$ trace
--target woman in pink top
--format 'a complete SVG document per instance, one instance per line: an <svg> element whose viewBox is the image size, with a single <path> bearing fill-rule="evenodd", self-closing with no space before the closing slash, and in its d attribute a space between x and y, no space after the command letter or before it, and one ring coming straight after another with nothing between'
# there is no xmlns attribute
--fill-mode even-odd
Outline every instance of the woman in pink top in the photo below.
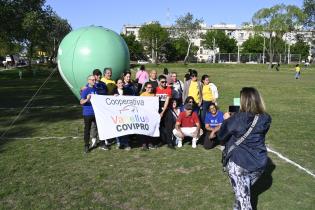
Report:
<svg viewBox="0 0 315 210"><path fill-rule="evenodd" d="M137 72L136 75L136 79L138 82L138 90L141 90L142 89L142 85L144 85L149 79L149 75L147 71L145 70L145 66L143 65L142 64L140 68Z"/></svg>

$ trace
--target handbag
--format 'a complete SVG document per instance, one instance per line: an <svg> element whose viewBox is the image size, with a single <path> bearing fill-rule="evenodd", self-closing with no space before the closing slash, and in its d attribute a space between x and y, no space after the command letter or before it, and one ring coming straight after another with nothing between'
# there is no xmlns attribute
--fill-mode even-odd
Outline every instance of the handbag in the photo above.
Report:
<svg viewBox="0 0 315 210"><path fill-rule="evenodd" d="M221 160L224 172L226 171L226 167L228 162L231 155L231 152L245 140L252 131L256 124L259 118L259 116L260 115L256 114L253 121L251 125L245 134L241 137L233 144L228 149L226 146L222 152L222 156Z"/></svg>

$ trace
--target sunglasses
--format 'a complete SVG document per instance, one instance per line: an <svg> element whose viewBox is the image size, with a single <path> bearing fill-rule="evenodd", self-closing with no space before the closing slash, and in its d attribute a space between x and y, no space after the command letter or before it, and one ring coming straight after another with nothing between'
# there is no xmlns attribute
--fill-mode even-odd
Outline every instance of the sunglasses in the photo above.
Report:
<svg viewBox="0 0 315 210"><path fill-rule="evenodd" d="M166 83L166 81L160 81L160 83Z"/></svg>

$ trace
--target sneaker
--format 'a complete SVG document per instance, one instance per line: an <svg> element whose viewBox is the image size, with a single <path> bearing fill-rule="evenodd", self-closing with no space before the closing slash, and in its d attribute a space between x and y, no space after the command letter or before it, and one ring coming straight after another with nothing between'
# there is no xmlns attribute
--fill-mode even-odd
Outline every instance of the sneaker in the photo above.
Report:
<svg viewBox="0 0 315 210"><path fill-rule="evenodd" d="M89 145L85 145L84 148L84 153L89 153L90 149L89 151Z"/></svg>
<svg viewBox="0 0 315 210"><path fill-rule="evenodd" d="M196 145L197 141L198 140L194 139L192 141L192 148L196 148L197 147L197 143Z"/></svg>
<svg viewBox="0 0 315 210"><path fill-rule="evenodd" d="M142 145L142 150L145 151L149 150L148 149L147 145L145 144Z"/></svg>
<svg viewBox="0 0 315 210"><path fill-rule="evenodd" d="M127 151L131 150L131 147L130 146L127 146L123 149Z"/></svg>
<svg viewBox="0 0 315 210"><path fill-rule="evenodd" d="M177 147L180 148L182 147L182 140L178 140L178 142Z"/></svg>
<svg viewBox="0 0 315 210"><path fill-rule="evenodd" d="M97 139L96 138L92 138L91 142L92 140L92 143L91 147L93 147L91 148L96 147L97 143Z"/></svg>
<svg viewBox="0 0 315 210"><path fill-rule="evenodd" d="M177 149L173 146L175 145L170 144L169 143L167 147L170 149L174 150Z"/></svg>
<svg viewBox="0 0 315 210"><path fill-rule="evenodd" d="M105 150L109 150L109 147L107 145L103 145L99 147L101 148L99 149Z"/></svg>
<svg viewBox="0 0 315 210"><path fill-rule="evenodd" d="M150 150L155 149L157 149L151 144L149 144L148 147Z"/></svg>

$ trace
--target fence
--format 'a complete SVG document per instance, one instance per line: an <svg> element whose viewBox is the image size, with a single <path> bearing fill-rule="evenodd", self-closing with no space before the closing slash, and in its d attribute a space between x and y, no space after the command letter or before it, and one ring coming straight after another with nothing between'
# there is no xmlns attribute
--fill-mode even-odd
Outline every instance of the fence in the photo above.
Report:
<svg viewBox="0 0 315 210"><path fill-rule="evenodd" d="M238 54L236 53L219 53L215 55L215 60L213 56L209 56L207 60L203 59L199 59L198 62L202 62L213 63L213 62L218 63L268 63L270 59L269 55L265 53L265 58L264 58L262 53L240 53L238 59ZM272 62L275 63L286 64L284 63L299 63L301 62L301 55L299 54L291 54L288 56L288 54L275 54L273 57ZM289 61L288 60L289 57Z"/></svg>

